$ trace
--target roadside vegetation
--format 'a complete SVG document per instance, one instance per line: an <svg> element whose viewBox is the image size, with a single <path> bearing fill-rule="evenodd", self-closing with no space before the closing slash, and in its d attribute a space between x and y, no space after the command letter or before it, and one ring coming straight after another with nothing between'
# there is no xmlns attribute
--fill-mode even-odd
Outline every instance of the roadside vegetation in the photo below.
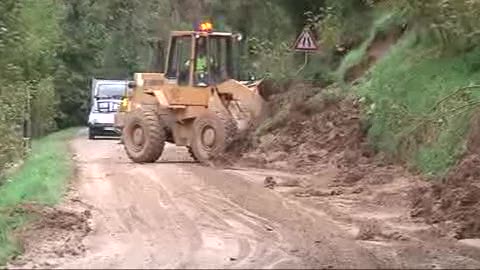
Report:
<svg viewBox="0 0 480 270"><path fill-rule="evenodd" d="M49 205L53 205L60 202L66 190L68 182L73 176L73 163L68 147L68 142L78 129L67 129L33 141L32 150L25 162L14 172L10 175L6 176L3 184L0 188L0 265L3 265L10 256L20 251L21 246L15 234L15 230L22 227L26 223L36 217L21 207L28 204Z"/></svg>

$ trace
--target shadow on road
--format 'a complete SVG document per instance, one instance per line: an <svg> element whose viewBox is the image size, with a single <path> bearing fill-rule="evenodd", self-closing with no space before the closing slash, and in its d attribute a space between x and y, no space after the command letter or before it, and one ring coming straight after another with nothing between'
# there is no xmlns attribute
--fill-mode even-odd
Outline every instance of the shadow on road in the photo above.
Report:
<svg viewBox="0 0 480 270"><path fill-rule="evenodd" d="M115 140L119 141L120 139L120 137L96 137L93 139L91 140Z"/></svg>
<svg viewBox="0 0 480 270"><path fill-rule="evenodd" d="M124 161L116 162L116 164L133 164L144 165L148 165L167 164L200 164L200 162L196 161L174 160L160 160L154 163L141 163L143 164L132 162L134 161L127 160L129 161Z"/></svg>
<svg viewBox="0 0 480 270"><path fill-rule="evenodd" d="M155 163L151 163L154 164L196 164L200 162L196 161L189 161L181 160L177 161L173 160L160 160Z"/></svg>

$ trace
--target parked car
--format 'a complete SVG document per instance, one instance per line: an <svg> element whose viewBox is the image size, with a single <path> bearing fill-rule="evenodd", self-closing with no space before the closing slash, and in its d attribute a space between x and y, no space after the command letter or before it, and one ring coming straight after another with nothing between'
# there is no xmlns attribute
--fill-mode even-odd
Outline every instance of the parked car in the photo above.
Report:
<svg viewBox="0 0 480 270"><path fill-rule="evenodd" d="M89 139L95 139L96 136L117 136L121 135L121 130L120 130L114 126L114 117L119 108L122 98L125 94L128 86L128 81L124 80L103 80L93 79L91 89L91 106L88 119Z"/></svg>

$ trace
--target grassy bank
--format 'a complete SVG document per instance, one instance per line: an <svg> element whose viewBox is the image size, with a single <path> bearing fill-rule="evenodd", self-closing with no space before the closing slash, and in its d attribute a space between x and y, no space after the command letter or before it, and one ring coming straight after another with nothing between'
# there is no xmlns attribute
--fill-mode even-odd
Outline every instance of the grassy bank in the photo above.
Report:
<svg viewBox="0 0 480 270"><path fill-rule="evenodd" d="M14 230L22 226L33 217L21 211L18 211L17 206L22 204L31 202L48 205L52 205L60 201L66 189L68 181L71 177L73 173L73 165L68 147L68 140L74 136L76 129L70 129L55 133L32 142L32 150L28 158L18 171L6 178L0 188L0 265L3 265L10 256L19 251L19 246L12 234Z"/></svg>
<svg viewBox="0 0 480 270"><path fill-rule="evenodd" d="M478 87L468 87L480 83L480 50L473 50L468 52L454 53L444 51L435 44L413 32L411 32L400 40L370 71L357 88L358 93L365 98L370 122L369 139L374 147L388 154L394 159L403 161L415 168L428 175L441 175L454 164L466 149L466 135L468 131L471 115L480 100Z"/></svg>
<svg viewBox="0 0 480 270"><path fill-rule="evenodd" d="M367 37L361 44L359 47L355 48L348 53L343 59L340 64L338 68L333 75L340 84L343 85L346 83L347 72L351 69L356 66L367 65L368 59L367 55L370 47L377 37L381 36L385 36L395 27L401 25L402 22L400 17L395 13L377 14L379 18L375 20Z"/></svg>

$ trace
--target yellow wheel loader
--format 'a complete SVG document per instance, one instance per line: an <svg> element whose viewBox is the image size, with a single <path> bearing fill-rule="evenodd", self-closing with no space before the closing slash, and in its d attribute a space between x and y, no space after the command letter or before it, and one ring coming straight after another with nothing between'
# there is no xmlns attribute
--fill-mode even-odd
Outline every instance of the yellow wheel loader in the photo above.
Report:
<svg viewBox="0 0 480 270"><path fill-rule="evenodd" d="M201 28L194 31L173 31L171 34L164 73L134 73L134 79L129 85L129 93L124 98L119 111L115 116L115 126L122 131L122 140L126 153L132 161L139 163L153 163L161 156L166 142L187 147L193 158L201 162L205 162L223 153L239 130L249 127L251 122L261 116L264 102L259 92L260 81L235 81L235 49L241 39L241 35L212 31L211 24L201 24Z"/></svg>

